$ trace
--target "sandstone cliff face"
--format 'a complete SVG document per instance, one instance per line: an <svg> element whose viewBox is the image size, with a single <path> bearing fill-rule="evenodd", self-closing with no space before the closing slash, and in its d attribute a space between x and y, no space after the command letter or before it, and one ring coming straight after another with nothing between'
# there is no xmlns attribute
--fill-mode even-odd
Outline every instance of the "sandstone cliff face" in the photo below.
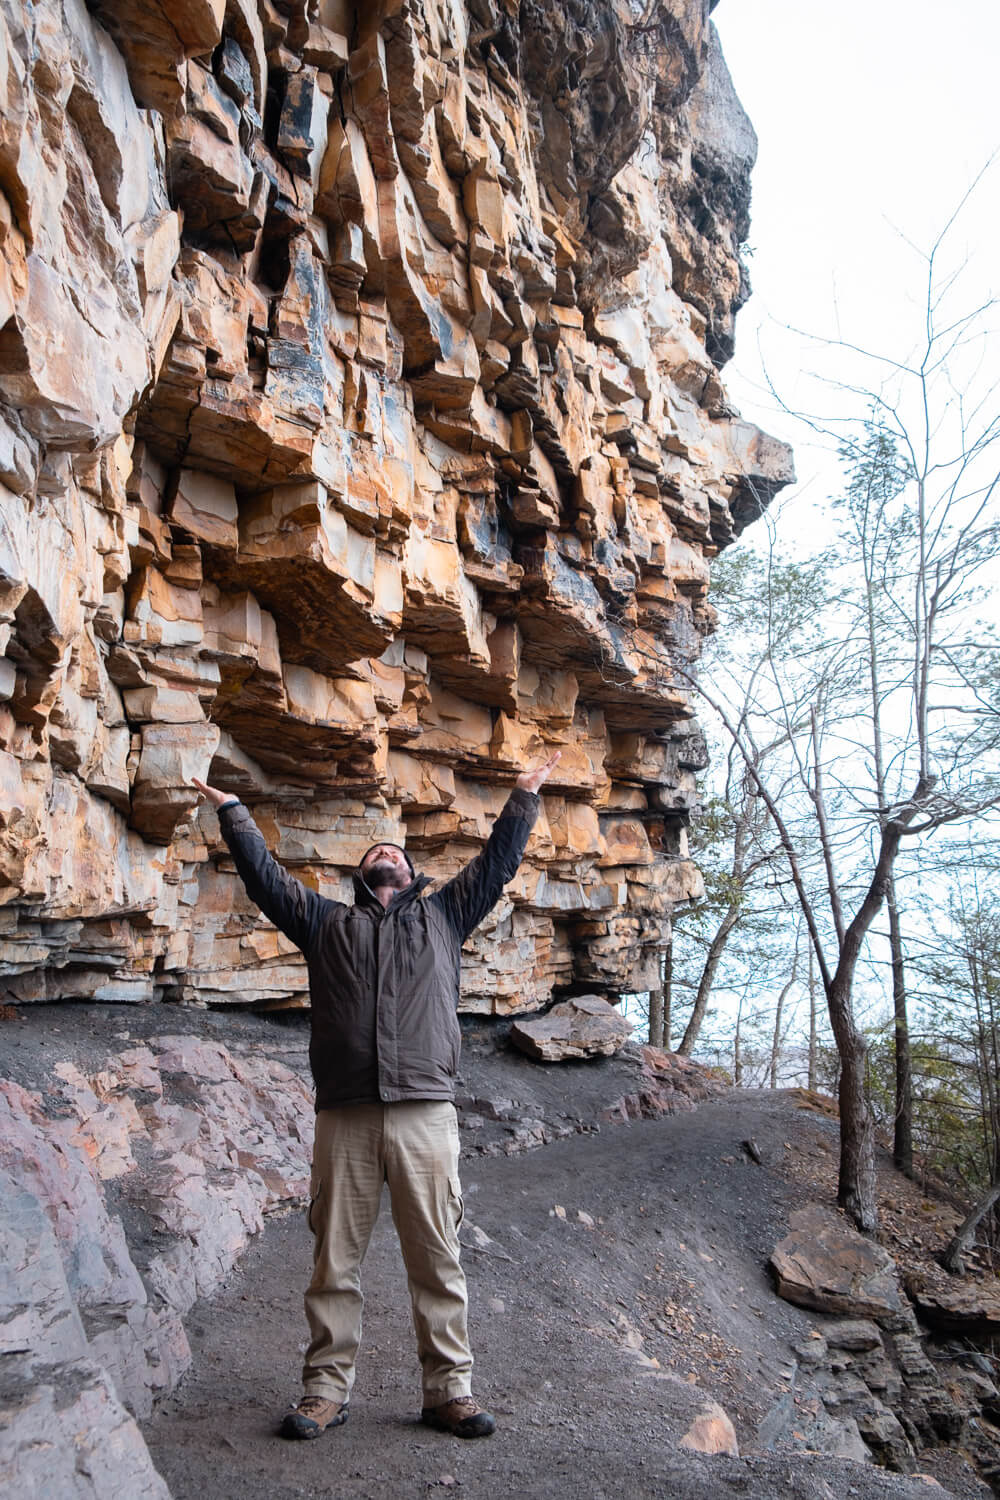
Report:
<svg viewBox="0 0 1000 1500"><path fill-rule="evenodd" d="M248 903L189 781L197 774L247 800L276 853L313 887L337 897L362 850L378 838L400 841L431 874L447 875L477 851L519 768L554 746L563 752L522 872L467 954L464 1005L481 1012L533 1009L561 986L613 994L653 984L672 905L699 890L684 838L703 750L683 678L710 622L708 561L791 474L787 451L733 415L718 377L745 287L737 250L745 233L753 134L734 97L703 0L662 0L642 9L623 0L381 0L92 0L0 0L7 62L0 84L0 968L7 998L302 1003L307 983L301 959Z"/></svg>

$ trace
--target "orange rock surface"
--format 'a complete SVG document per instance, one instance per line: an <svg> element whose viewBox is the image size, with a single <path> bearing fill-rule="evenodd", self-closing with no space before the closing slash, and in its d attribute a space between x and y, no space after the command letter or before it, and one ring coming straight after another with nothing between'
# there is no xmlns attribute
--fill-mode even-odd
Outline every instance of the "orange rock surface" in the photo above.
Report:
<svg viewBox="0 0 1000 1500"><path fill-rule="evenodd" d="M684 834L704 756L686 675L710 626L709 561L791 476L789 453L733 413L720 380L741 299L753 133L735 98L702 0L661 0L641 22L625 0L425 0L354 6L343 0L37 0L0 0L7 65L0 84L0 978L4 998L302 1003L305 964L248 903L190 780L199 775L250 802L276 854L316 889L338 896L360 852L377 839L400 841L431 874L447 876L479 849L519 769L557 746L563 754L521 872L468 951L463 1005L483 1013L532 1010L566 984L610 996L653 985L673 906L701 889Z"/></svg>

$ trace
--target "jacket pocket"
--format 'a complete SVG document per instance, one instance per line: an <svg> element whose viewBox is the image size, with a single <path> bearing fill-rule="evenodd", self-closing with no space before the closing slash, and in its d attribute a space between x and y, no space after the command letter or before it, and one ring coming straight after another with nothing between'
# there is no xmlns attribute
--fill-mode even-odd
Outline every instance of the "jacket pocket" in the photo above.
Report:
<svg viewBox="0 0 1000 1500"><path fill-rule="evenodd" d="M435 1024L440 1040L440 1057L445 1061L449 1075L453 1077L457 1073L460 1059L462 1036L453 1000L445 993L438 998L435 1019Z"/></svg>

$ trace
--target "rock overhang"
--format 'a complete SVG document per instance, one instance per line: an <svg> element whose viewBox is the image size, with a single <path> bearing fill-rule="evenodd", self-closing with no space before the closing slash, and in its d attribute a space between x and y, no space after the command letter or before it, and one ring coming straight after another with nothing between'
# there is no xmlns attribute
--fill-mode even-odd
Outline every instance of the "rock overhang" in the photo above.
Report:
<svg viewBox="0 0 1000 1500"><path fill-rule="evenodd" d="M787 450L733 415L719 379L745 283L739 262L752 150L701 0L672 0L645 30L613 0L441 9L329 5L286 15L251 3L189 5L169 27L156 0L91 8L50 0L31 13L0 5L11 53L0 217L6 311L0 381L4 529L0 537L0 767L8 793L0 833L4 985L10 999L169 997L204 1003L303 1003L305 965L245 900L209 814L196 810L190 777L208 777L252 802L274 850L319 890L342 895L359 851L382 838L405 844L433 874L448 875L480 847L518 769L550 747L563 752L524 866L467 953L465 1004L474 1012L533 1009L570 984L612 995L647 986L669 933L670 908L698 887L683 831L696 799L688 667L711 625L709 562L792 475Z"/></svg>

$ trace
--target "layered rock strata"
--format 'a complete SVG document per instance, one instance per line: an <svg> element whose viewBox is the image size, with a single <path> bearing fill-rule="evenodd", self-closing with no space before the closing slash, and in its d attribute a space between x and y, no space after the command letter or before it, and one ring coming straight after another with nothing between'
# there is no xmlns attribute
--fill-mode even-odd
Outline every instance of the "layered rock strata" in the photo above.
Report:
<svg viewBox="0 0 1000 1500"><path fill-rule="evenodd" d="M308 1194L313 1115L302 1050L286 1044L228 1046L187 1033L133 1039L125 1032L103 1038L103 1065L82 1070L50 1033L51 1063L42 1089L0 1077L0 1471L11 1494L60 1500L170 1500L167 1487L155 1471L134 1418L148 1416L155 1398L170 1392L191 1362L183 1321L196 1299L215 1291L268 1213L301 1203ZM22 1061L19 1037L5 1037L9 1065Z"/></svg>
<svg viewBox="0 0 1000 1500"><path fill-rule="evenodd" d="M793 1373L794 1407L785 1396L766 1417L759 1434L763 1445L840 1452L910 1473L919 1453L946 1444L959 1444L980 1466L983 1477L995 1479L1000 1451L994 1422L999 1397L993 1381L967 1364L977 1357L971 1340L941 1341L940 1330L906 1277L901 1287L897 1266L888 1251L861 1236L827 1206L815 1203L790 1215L790 1232L773 1250L770 1263L778 1295L831 1317L818 1323L810 1338L794 1346ZM956 1305L990 1304L991 1290L970 1281L952 1293ZM989 1337L989 1318L979 1329Z"/></svg>
<svg viewBox="0 0 1000 1500"><path fill-rule="evenodd" d="M182 1320L198 1298L215 1291L267 1214L307 1201L313 1120L303 1058L292 1048L286 1061L184 1034L163 1036L110 1050L105 1067L86 1073L66 1058L54 1063L50 1084L43 1092L0 1078L0 1178L20 1185L0 1213L0 1239L12 1246L14 1277L2 1289L5 1385L0 1427L21 1430L41 1370L57 1391L75 1386L70 1372L85 1355L134 1415L148 1416L155 1398L171 1391L191 1360ZM50 1240L31 1226L43 1210L54 1232L64 1274L55 1297ZM63 1326L67 1299L78 1331L64 1352L52 1329ZM5 1440L0 1457L11 1458Z"/></svg>
<svg viewBox="0 0 1000 1500"><path fill-rule="evenodd" d="M33 1194L21 1190L17 1180L0 1171L0 1316L3 1326L0 1348L3 1364L3 1393L0 1399L0 1459L6 1484L20 1496L50 1496L60 1500L97 1500L106 1495L128 1495L131 1500L170 1500L170 1491L155 1469L136 1422L124 1407L106 1370L93 1358L79 1314L71 1295L51 1222Z"/></svg>
<svg viewBox="0 0 1000 1500"><path fill-rule="evenodd" d="M523 869L466 955L464 1006L485 1013L534 1009L558 988L612 995L653 985L673 905L700 890L684 837L704 753L685 675L710 624L708 561L790 476L789 454L732 412L719 378L745 285L741 264L754 136L733 94L703 0L571 0L389 0L356 8L342 0L0 0L7 63L0 84L0 958L5 998L302 1003L304 963L246 901L210 815L196 809L192 775L242 795L280 857L312 886L336 897L362 849L379 838L401 842L434 875L448 875L478 850L519 767L555 746L563 752Z"/></svg>

